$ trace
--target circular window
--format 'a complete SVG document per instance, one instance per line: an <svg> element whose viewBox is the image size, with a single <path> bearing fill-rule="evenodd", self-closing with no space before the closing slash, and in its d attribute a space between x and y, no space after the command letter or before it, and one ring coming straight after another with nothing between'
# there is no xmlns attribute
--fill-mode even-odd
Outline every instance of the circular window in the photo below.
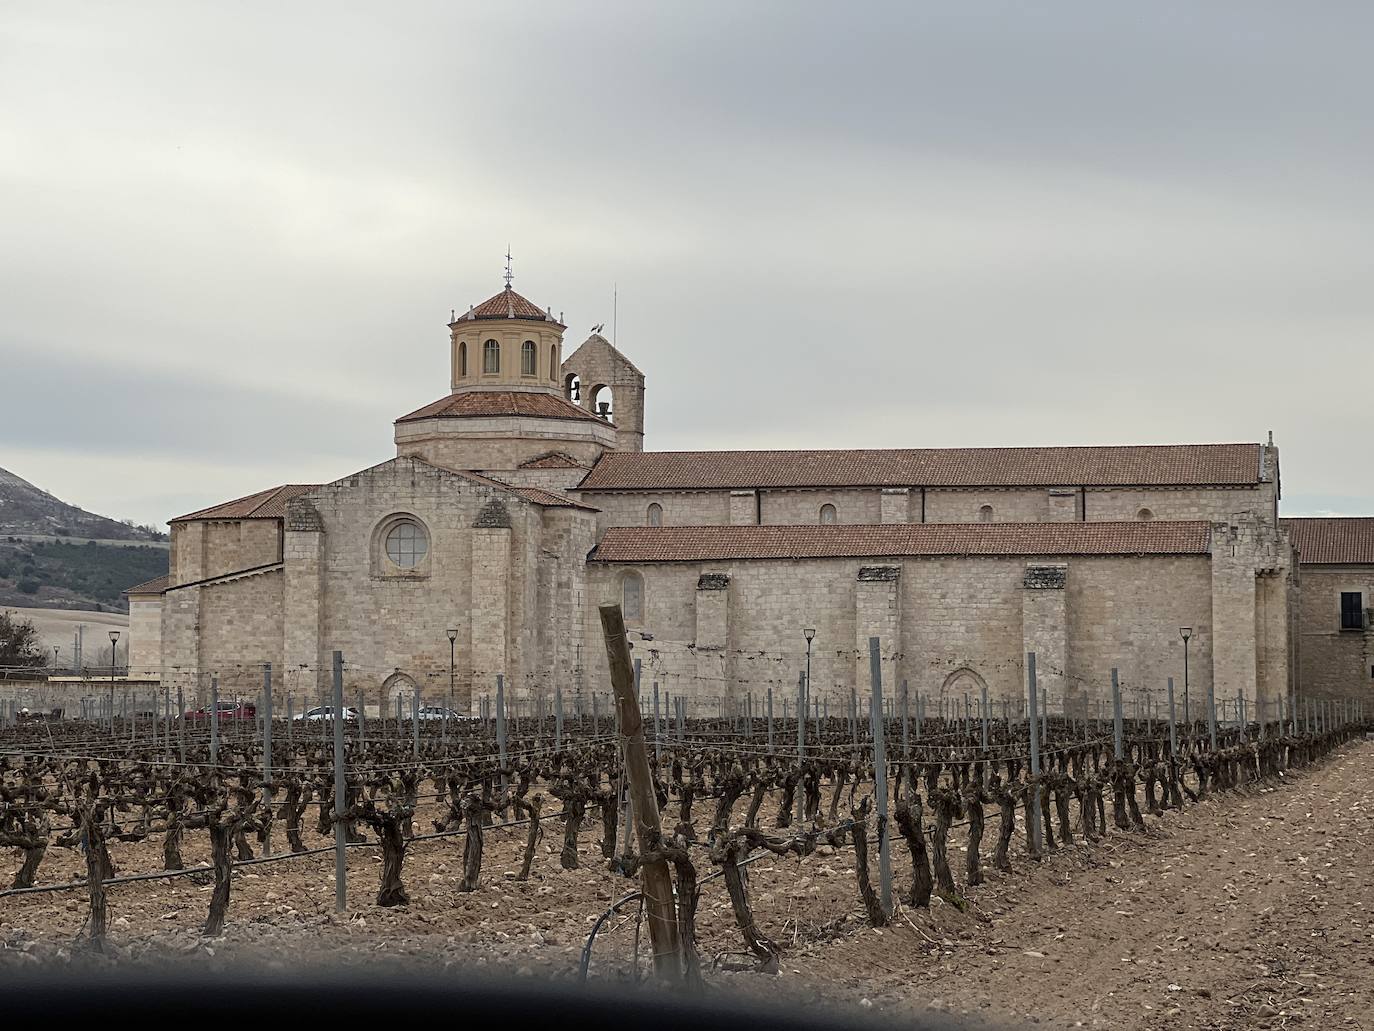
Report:
<svg viewBox="0 0 1374 1031"><path fill-rule="evenodd" d="M405 520L395 524L388 532L385 541L386 554L389 560L399 567L409 569L416 567L424 558L427 553L428 545L426 533L416 522Z"/></svg>

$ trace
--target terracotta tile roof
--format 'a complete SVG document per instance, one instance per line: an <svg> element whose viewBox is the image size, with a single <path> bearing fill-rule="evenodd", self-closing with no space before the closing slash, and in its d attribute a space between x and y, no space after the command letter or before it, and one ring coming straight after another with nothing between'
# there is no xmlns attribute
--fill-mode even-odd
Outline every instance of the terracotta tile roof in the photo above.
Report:
<svg viewBox="0 0 1374 1031"><path fill-rule="evenodd" d="M550 322L562 326L552 315L550 310L541 309L508 286L506 288L462 314L455 317L454 322L495 320L500 319L521 319Z"/></svg>
<svg viewBox="0 0 1374 1031"><path fill-rule="evenodd" d="M1211 530L1208 522L1172 522L1156 520L1106 523L894 524L858 525L737 525L609 528L589 558L593 561L622 563L703 562L754 559L793 559L840 557L1139 555L1207 554Z"/></svg>
<svg viewBox="0 0 1374 1031"><path fill-rule="evenodd" d="M1280 521L1299 553L1300 564L1361 564L1374 565L1374 517L1284 518Z"/></svg>
<svg viewBox="0 0 1374 1031"><path fill-rule="evenodd" d="M171 574L165 574L125 590L121 593L128 595L142 595L155 594L159 595L165 593L171 581Z"/></svg>
<svg viewBox="0 0 1374 1031"><path fill-rule="evenodd" d="M318 489L318 484L290 484L277 487L175 518L169 522L198 520L239 519L280 519L285 517L287 501Z"/></svg>
<svg viewBox="0 0 1374 1031"><path fill-rule="evenodd" d="M561 507L574 508L595 512L600 510L562 494L536 487L512 485L495 478L471 471L449 471L453 474L487 486L513 493L527 501L545 507Z"/></svg>
<svg viewBox="0 0 1374 1031"><path fill-rule="evenodd" d="M1244 485L1258 483L1261 449L1259 444L866 450L673 452L613 452L602 457L578 488L582 490L648 490L747 489L759 487L1008 486Z"/></svg>
<svg viewBox="0 0 1374 1031"><path fill-rule="evenodd" d="M589 420L612 425L556 393L508 390L464 391L448 395L424 407L397 419L398 423L431 418L463 418L504 417L547 418Z"/></svg>
<svg viewBox="0 0 1374 1031"><path fill-rule="evenodd" d="M519 469L552 469L583 468L582 464L571 456L561 452L551 452L520 463Z"/></svg>
<svg viewBox="0 0 1374 1031"><path fill-rule="evenodd" d="M521 486L514 486L510 489L527 500L545 507L561 507L576 508L593 512L600 511L595 508L558 493L535 487Z"/></svg>

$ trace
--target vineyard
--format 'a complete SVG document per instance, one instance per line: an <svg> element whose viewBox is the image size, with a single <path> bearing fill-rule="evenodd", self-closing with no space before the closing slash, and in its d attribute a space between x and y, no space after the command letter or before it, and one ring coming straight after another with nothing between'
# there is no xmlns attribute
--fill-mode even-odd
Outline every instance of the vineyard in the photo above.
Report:
<svg viewBox="0 0 1374 1031"><path fill-rule="evenodd" d="M776 971L790 955L858 925L881 929L935 906L976 913L981 886L1069 848L1146 834L1153 820L1221 796L1253 794L1309 768L1371 728L1350 709L1292 706L1284 720L1226 725L1145 718L1073 719L1035 711L1033 689L1027 716L911 714L907 704L883 705L880 685L866 717L752 715L670 718L637 700L626 654L616 710L507 718L503 701L484 719L369 718L356 721L192 720L181 717L33 720L0 729L0 846L6 847L0 925L97 953L131 935L178 930L206 940L240 920L274 926L340 918L361 925L401 906L473 946L521 941L553 949L567 976L700 982L720 971ZM526 955L497 947L492 957Z"/></svg>

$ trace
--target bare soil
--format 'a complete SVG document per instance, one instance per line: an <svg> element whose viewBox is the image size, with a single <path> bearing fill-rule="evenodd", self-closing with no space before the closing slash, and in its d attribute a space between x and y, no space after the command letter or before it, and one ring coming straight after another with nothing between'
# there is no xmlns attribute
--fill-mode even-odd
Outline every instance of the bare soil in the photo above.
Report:
<svg viewBox="0 0 1374 1031"><path fill-rule="evenodd" d="M709 972L711 989L911 1015L937 1012L1007 1026L1219 1029L1309 1027L1374 1028L1374 744L1363 742L1271 788L1224 795L1150 822L1148 835L1114 834L1100 845L1064 847L1040 865L1014 853L1015 874L988 873L988 883L970 891L968 913L937 901L931 911L900 910L893 926L877 931L864 923L849 848L799 859L758 861L749 867L750 896L761 928L785 950L779 974ZM279 970L305 963L464 966L544 979L574 979L587 932L606 909L637 885L606 868L599 846L600 820L593 807L584 826L576 872L558 867L563 821L549 819L530 880L514 881L525 837L523 826L488 833L481 887L461 893L462 836L412 844L404 868L411 905L385 910L373 905L381 859L378 849L349 850L348 913L335 915L332 855L236 869L228 926L218 939L199 936L209 899L208 874L111 886L111 935L105 958L85 954L79 940L87 906L83 890L0 898L0 970L68 962L201 963L214 967L250 960ZM704 882L697 929L706 966L738 964L743 947L720 879ZM641 976L646 950L635 904L605 922L590 963L593 980L629 980L639 931ZM157 870L161 835L111 847L120 871ZM40 883L77 880L84 869L79 851L53 848L40 869ZM184 851L188 864L209 859L204 833L188 833ZM904 850L893 848L897 893L910 881ZM0 876L6 885L20 862L17 850L0 855ZM311 806L306 845L328 844L313 832ZM710 821L704 803L695 810L699 831ZM963 852L951 847L951 865L962 872ZM278 823L273 844L284 845L284 828Z"/></svg>

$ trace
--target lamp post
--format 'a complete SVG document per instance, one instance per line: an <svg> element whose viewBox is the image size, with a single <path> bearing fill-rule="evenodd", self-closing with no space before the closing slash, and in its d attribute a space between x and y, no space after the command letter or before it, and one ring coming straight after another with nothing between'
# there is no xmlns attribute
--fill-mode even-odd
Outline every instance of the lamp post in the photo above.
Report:
<svg viewBox="0 0 1374 1031"><path fill-rule="evenodd" d="M450 646L450 682L449 691L448 708L452 708L455 683L455 646L456 638L458 633L457 629L449 629L446 631ZM447 720L447 712L444 719Z"/></svg>
<svg viewBox="0 0 1374 1031"><path fill-rule="evenodd" d="M113 725L115 683L116 669L116 652L117 642L120 636L120 632L112 629L109 633L112 654L111 663L110 690L110 704L111 722Z"/></svg>
<svg viewBox="0 0 1374 1031"><path fill-rule="evenodd" d="M807 648L806 657L806 688L804 701L809 707L811 686L811 660L812 644L817 631L813 628L804 628L803 633L806 643ZM806 714L804 711L799 715L804 719Z"/></svg>
<svg viewBox="0 0 1374 1031"><path fill-rule="evenodd" d="M1191 720L1189 698L1189 642L1194 629L1190 627L1180 627L1179 632L1183 642L1185 651L1184 660L1184 700L1185 724L1191 727Z"/></svg>

